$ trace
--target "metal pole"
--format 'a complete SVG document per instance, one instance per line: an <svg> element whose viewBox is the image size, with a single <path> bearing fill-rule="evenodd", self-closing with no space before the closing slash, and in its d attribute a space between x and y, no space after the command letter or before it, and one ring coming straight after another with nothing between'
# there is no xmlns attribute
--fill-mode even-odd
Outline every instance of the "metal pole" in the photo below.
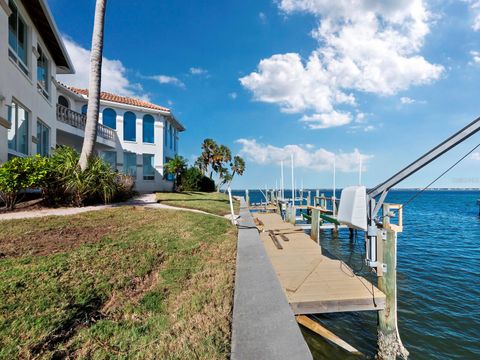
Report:
<svg viewBox="0 0 480 360"><path fill-rule="evenodd" d="M283 160L281 160L281 191L281 197L283 201L285 199L284 190L284 171Z"/></svg>

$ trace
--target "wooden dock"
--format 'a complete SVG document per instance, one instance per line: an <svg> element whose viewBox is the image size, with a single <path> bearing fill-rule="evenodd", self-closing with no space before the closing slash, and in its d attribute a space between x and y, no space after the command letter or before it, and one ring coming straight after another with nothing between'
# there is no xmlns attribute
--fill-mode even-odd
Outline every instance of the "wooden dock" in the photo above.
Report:
<svg viewBox="0 0 480 360"><path fill-rule="evenodd" d="M374 310L380 310L385 308L385 295L372 284L360 276L356 276L348 266L341 261L328 258L321 253L321 248L310 237L297 227L289 223L284 222L278 214L272 213L254 213L253 216L261 221L263 230L260 235L262 241L290 305L296 315L303 314L342 312ZM272 232L276 238L274 242L272 239Z"/></svg>

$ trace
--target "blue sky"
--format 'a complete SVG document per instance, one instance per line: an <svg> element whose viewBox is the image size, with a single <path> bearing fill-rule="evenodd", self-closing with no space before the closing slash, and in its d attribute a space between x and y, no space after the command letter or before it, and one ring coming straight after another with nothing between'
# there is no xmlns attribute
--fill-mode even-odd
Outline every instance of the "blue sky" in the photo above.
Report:
<svg viewBox="0 0 480 360"><path fill-rule="evenodd" d="M357 183L360 156L364 166L363 180L366 185L374 186L480 115L478 96L480 88L480 6L479 0L449 1L391 0L380 2L369 0L338 1L316 0L136 1L117 0L107 2L103 90L150 99L154 103L170 107L188 129L181 137L180 153L191 161L198 154L201 141L208 136L231 147L234 153L240 153L247 159L247 172L234 182L233 188L273 187L280 176L279 161L295 153L297 183L311 188L329 187L332 182L332 161L335 153L338 171L337 182L339 187ZM49 0L49 4L79 73L62 80L73 85L86 85L94 6L94 1ZM480 142L478 134L452 152L401 184L402 187L422 187ZM476 152L438 182L437 187L480 187L480 152ZM286 185L290 187L290 177L286 175Z"/></svg>

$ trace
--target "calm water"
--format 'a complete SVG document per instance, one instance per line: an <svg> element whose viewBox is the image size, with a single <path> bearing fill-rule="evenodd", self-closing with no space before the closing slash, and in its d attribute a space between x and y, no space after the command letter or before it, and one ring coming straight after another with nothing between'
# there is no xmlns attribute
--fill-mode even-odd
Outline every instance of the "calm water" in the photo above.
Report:
<svg viewBox="0 0 480 360"><path fill-rule="evenodd" d="M427 191L404 208L404 232L398 236L398 319L401 338L411 355L411 359L480 359L480 221L476 201L480 196L480 191ZM318 320L329 329L364 353L369 358L374 358L376 343L376 314L372 312L317 315ZM363 245L363 234L359 234L357 243L350 243L347 231L341 231L337 239L332 238L331 233L326 231L322 235L321 244L333 256L349 262L357 270L362 269ZM319 337L305 330L304 335L316 359L355 359ZM386 202L405 203L415 191L391 191ZM260 192L250 191L251 201L257 202L264 200ZM373 276L364 268L360 271L367 277ZM244 191L236 191L235 195L244 195Z"/></svg>

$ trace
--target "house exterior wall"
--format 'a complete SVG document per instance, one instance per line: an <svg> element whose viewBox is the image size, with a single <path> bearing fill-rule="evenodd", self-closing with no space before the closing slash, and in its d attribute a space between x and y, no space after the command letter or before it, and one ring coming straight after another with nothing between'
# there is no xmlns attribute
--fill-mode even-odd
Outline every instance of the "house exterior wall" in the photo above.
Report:
<svg viewBox="0 0 480 360"><path fill-rule="evenodd" d="M53 80L56 74L56 66L52 57L20 1L15 1L19 12L27 25L27 44L28 74L24 73L9 55L8 26L8 15L4 7L0 5L0 96L4 100L0 102L0 117L8 120L8 106L15 101L28 110L28 155L36 154L37 119L41 121L50 128L50 144L56 144L56 90ZM36 54L39 45L49 60L49 94L48 98L39 92L37 86L37 61ZM8 148L7 132L4 127L0 126L0 163L8 160L8 152L13 153Z"/></svg>
<svg viewBox="0 0 480 360"><path fill-rule="evenodd" d="M65 145L72 146L80 152L85 132L80 128L57 120L57 105L59 95L63 95L69 102L69 108L78 113L82 113L82 108L87 102L87 98L71 91L56 82L56 72L57 66L20 0L14 0L20 14L27 26L27 46L26 46L28 74L24 73L19 66L9 56L9 17L11 12L7 0L0 0L0 164L8 160L9 156L28 156L37 154L37 122L40 121L49 128L49 154L58 145ZM154 191L171 191L174 183L166 179L164 175L164 165L166 160L174 157L178 152L178 132L175 131L177 147L174 147L170 140L165 144L165 130L169 113L137 106L101 101L99 122L103 124L103 109L112 108L116 113L116 131L114 131L114 139L107 139L97 136L96 149L99 153L110 151L115 152L117 160L115 166L119 172L124 172L124 152L136 153L136 190L141 192ZM8 108L14 101L27 110L28 114L28 133L26 138L27 154L22 154L8 149L9 115ZM37 81L37 68L38 48L39 46L48 59L49 71L48 83L49 93L46 97L39 91ZM136 141L124 141L124 115L128 110L136 115ZM143 143L143 118L147 113L154 118L154 144ZM143 158L144 153L154 155L154 166L155 172L154 179L144 179L143 173L144 169Z"/></svg>
<svg viewBox="0 0 480 360"><path fill-rule="evenodd" d="M136 153L136 170L135 189L140 192L165 191L171 191L173 187L173 182L165 178L164 166L166 158L172 158L177 152L163 145L165 137L164 133L165 125L167 121L165 117L157 111L118 103L108 102L101 100L100 107L99 122L103 124L103 111L108 108L113 109L116 113L116 129L115 144L113 148L100 147L97 142L96 149L100 154L104 151L114 151L116 154L116 169L120 172L124 172L125 161L124 156L125 152ZM70 108L77 112L81 112L82 107L87 104L87 98L78 95L59 86L58 95L62 95L67 98ZM136 118L135 129L136 137L135 141L130 141L124 140L124 116L126 112L130 112L134 113ZM143 119L146 114L153 116L154 122L154 144L143 142ZM143 175L143 154L149 154L154 155L154 163L155 173L154 180L144 180ZM72 146L70 142L62 136L60 143L67 144Z"/></svg>

